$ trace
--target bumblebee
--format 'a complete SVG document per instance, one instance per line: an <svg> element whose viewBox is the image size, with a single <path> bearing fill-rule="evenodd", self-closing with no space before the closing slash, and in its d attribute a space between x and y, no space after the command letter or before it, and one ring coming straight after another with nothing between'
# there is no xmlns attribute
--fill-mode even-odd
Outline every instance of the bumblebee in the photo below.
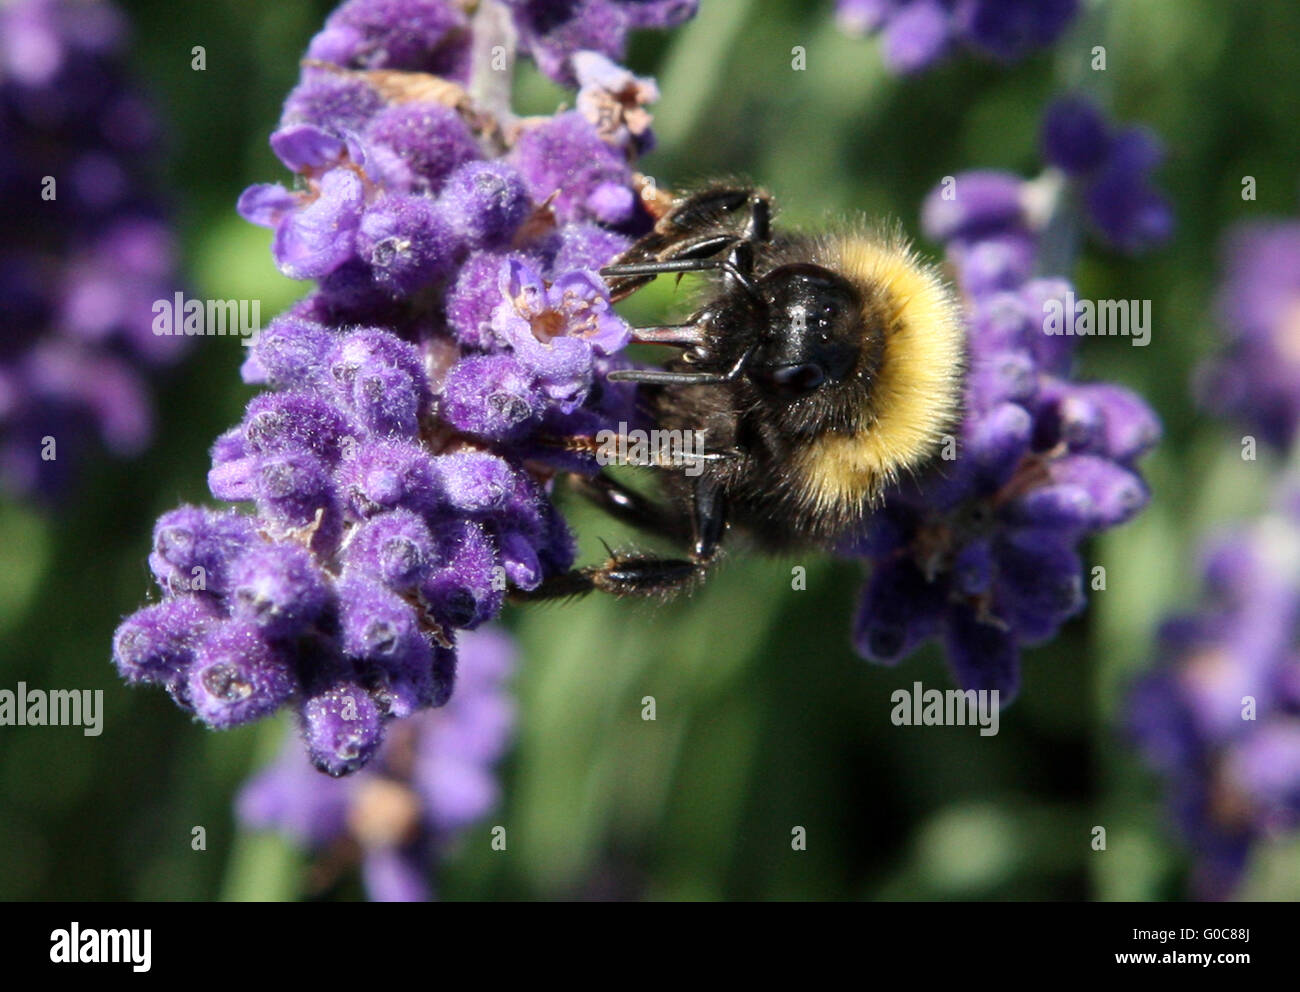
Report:
<svg viewBox="0 0 1300 992"><path fill-rule="evenodd" d="M636 328L632 340L680 350L663 368L615 370L607 378L638 383L651 420L666 431L701 432L706 446L691 473L664 468L662 500L652 500L605 474L571 477L577 489L617 519L684 545L690 553L678 559L612 551L608 562L550 578L528 598L547 598L601 590L620 595L669 594L701 577L716 559L728 527L744 532L760 549L775 552L827 547L865 522L892 481L930 466L959 419L965 354L964 330L956 297L937 270L920 259L899 232L853 231L821 235L773 234L771 198L760 190L717 185L679 199L659 218L653 229L601 272L617 302L662 274L704 273L711 281L704 302L685 323Z"/></svg>

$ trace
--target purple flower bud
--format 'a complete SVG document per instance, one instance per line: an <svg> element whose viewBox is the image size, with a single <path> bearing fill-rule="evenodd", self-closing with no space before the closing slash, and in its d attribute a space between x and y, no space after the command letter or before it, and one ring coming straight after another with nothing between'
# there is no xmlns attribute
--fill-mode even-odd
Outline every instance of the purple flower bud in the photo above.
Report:
<svg viewBox="0 0 1300 992"><path fill-rule="evenodd" d="M445 512L457 516L484 517L536 525L540 523L540 507L545 501L544 496L525 474L501 457L483 452L464 452L438 457L435 461L435 469L445 495Z"/></svg>
<svg viewBox="0 0 1300 992"><path fill-rule="evenodd" d="M163 515L155 524L152 551L149 557L150 568L164 592L205 591L214 595L224 595L228 590L232 561L256 540L252 523L248 517L234 512L218 512L191 506L183 506Z"/></svg>
<svg viewBox="0 0 1300 992"><path fill-rule="evenodd" d="M1038 367L1027 352L1007 350L980 357L972 363L968 386L971 408L976 411L983 411L1008 402L1026 405L1032 402L1039 388Z"/></svg>
<svg viewBox="0 0 1300 992"><path fill-rule="evenodd" d="M1087 525L1090 530L1099 530L1116 526L1130 519L1145 506L1149 498L1149 492L1139 476L1107 459L1092 455L1071 455L1054 461L1049 469L1055 484L1080 487L1087 495L1089 507Z"/></svg>
<svg viewBox="0 0 1300 992"><path fill-rule="evenodd" d="M1012 631L995 618L982 618L974 608L963 604L951 607L948 613L945 634L948 660L958 684L966 689L996 690L1000 693L999 702L1004 707L1018 694L1020 684L1017 643Z"/></svg>
<svg viewBox="0 0 1300 992"><path fill-rule="evenodd" d="M286 101L281 121L282 125L297 123L310 123L333 129L338 134L359 131L367 121L384 107L384 99L364 78L322 68L308 67L303 70L302 80L291 92Z"/></svg>
<svg viewBox="0 0 1300 992"><path fill-rule="evenodd" d="M372 695L389 716L404 718L420 708L437 705L433 700L441 693L441 685L435 681L433 648L421 629L416 608L396 593L373 582L361 569L346 572L340 584L342 647L373 679Z"/></svg>
<svg viewBox="0 0 1300 992"><path fill-rule="evenodd" d="M449 522L440 534L440 557L443 564L431 574L421 587L422 596L437 620L447 626L471 629L491 618L500 610L505 594L505 584L495 543L481 524L465 520L454 520Z"/></svg>
<svg viewBox="0 0 1300 992"><path fill-rule="evenodd" d="M270 385L280 388L311 387L322 380L324 372L324 359L338 334L319 323L287 312L273 319L267 327L260 331L240 372L245 383Z"/></svg>
<svg viewBox="0 0 1300 992"><path fill-rule="evenodd" d="M945 591L941 585L927 580L911 561L900 558L878 564L864 591L854 628L854 641L858 651L870 661L887 664L895 664L937 633L945 600Z"/></svg>
<svg viewBox="0 0 1300 992"><path fill-rule="evenodd" d="M940 0L913 0L898 10L885 27L883 33L883 53L886 64L894 71L901 74L917 73L931 66L947 53L951 40L950 15Z"/></svg>
<svg viewBox="0 0 1300 992"><path fill-rule="evenodd" d="M143 609L125 620L115 631L113 646L113 661L122 677L132 683L156 683L171 686L181 679L194 657L195 645L218 619L219 614L211 598L198 595L181 595Z"/></svg>
<svg viewBox="0 0 1300 992"><path fill-rule="evenodd" d="M1064 98L1056 101L1047 108L1042 127L1042 157L1071 175L1082 175L1096 170L1107 157L1111 148L1110 126L1096 105L1086 98Z"/></svg>
<svg viewBox="0 0 1300 992"><path fill-rule="evenodd" d="M356 245L357 256L370 268L374 285L396 297L409 295L444 275L451 266L456 245L456 234L447 220L427 197L412 195L389 195L369 207L361 220Z"/></svg>
<svg viewBox="0 0 1300 992"><path fill-rule="evenodd" d="M261 718L273 712L286 702L295 691L296 683L287 658L265 640L262 631L253 624L237 621L229 621L215 626L202 637L195 649L196 658L188 673L188 697L197 716L214 729L222 729Z"/></svg>
<svg viewBox="0 0 1300 992"><path fill-rule="evenodd" d="M1005 525L1050 533L1054 531L1077 537L1088 530L1093 520L1094 506L1087 489L1079 485L1060 483L1035 486L1009 500L1000 507L999 518Z"/></svg>
<svg viewBox="0 0 1300 992"><path fill-rule="evenodd" d="M307 57L342 66L369 69L398 69L431 73L464 81L468 72L467 58L470 39L466 15L457 4L440 0L347 0L331 14L324 28L311 40Z"/></svg>
<svg viewBox="0 0 1300 992"><path fill-rule="evenodd" d="M1000 619L1017 631L1021 644L1035 644L1053 636L1063 621L1081 611L1085 604L1082 586L1082 565L1077 554L1068 545L1047 539L1040 533L1023 540L1008 539L998 542L994 551L998 577L996 611ZM1007 537L1026 537L1022 534Z"/></svg>
<svg viewBox="0 0 1300 992"><path fill-rule="evenodd" d="M979 477L992 489L1008 479L1029 450L1033 428L1033 418L1022 406L1009 402L999 404L969 426L969 433L965 440L964 456L971 461Z"/></svg>
<svg viewBox="0 0 1300 992"><path fill-rule="evenodd" d="M331 353L328 365L331 380L339 392L349 403L359 422L376 434L412 437L418 433L420 416L428 406L429 394L427 378L418 352L414 346L381 329L368 329L358 331L339 341Z"/></svg>
<svg viewBox="0 0 1300 992"><path fill-rule="evenodd" d="M519 438L534 425L546 409L546 398L538 387L536 379L510 354L465 357L451 369L444 383L438 415L451 426L465 433L496 441L508 442Z"/></svg>
<svg viewBox="0 0 1300 992"><path fill-rule="evenodd" d="M354 771L364 765L382 743L385 727L379 708L369 694L356 683L342 683L306 700L301 711L303 734L311 760L323 772L336 777Z"/></svg>
<svg viewBox="0 0 1300 992"><path fill-rule="evenodd" d="M353 531L344 555L345 566L362 574L375 577L392 589L402 591L414 589L428 575L438 556L434 538L423 518L407 509L398 508L371 518Z"/></svg>
<svg viewBox="0 0 1300 992"><path fill-rule="evenodd" d="M456 168L481 156L473 136L456 110L435 103L421 102L396 105L383 110L372 118L365 133L365 140L374 160L374 167L385 186L393 192L436 194Z"/></svg>
<svg viewBox="0 0 1300 992"><path fill-rule="evenodd" d="M1107 383L1077 385L1061 400L1059 408L1065 439L1078 449L1105 456L1122 463L1130 463L1151 449L1161 436L1161 425L1153 411L1138 395L1123 387ZM1086 432L1091 440L1086 444L1073 444L1072 438ZM1080 421L1087 421L1088 428L1080 427Z"/></svg>
<svg viewBox="0 0 1300 992"><path fill-rule="evenodd" d="M970 242L953 242L950 247L950 253L959 269L962 290L969 295L977 297L1002 290L1011 290L1021 285L1031 275L1036 259L1038 246L1036 237L1022 230L1009 230Z"/></svg>
<svg viewBox="0 0 1300 992"><path fill-rule="evenodd" d="M561 223L600 219L588 201L595 195L599 207L602 188L609 184L632 189L632 175L625 158L619 150L601 139L593 126L576 110L557 116L523 132L508 158L524 178L533 201L539 203L550 201Z"/></svg>
<svg viewBox="0 0 1300 992"><path fill-rule="evenodd" d="M1009 173L987 170L966 172L955 176L952 184L942 184L928 195L922 207L922 227L927 237L944 242L957 238L973 239L999 233L1022 226L1024 219L1022 200L1023 180Z"/></svg>
<svg viewBox="0 0 1300 992"><path fill-rule="evenodd" d="M323 540L338 537L334 489L327 464L307 452L263 457L259 460L254 486L258 511L282 528L303 528L315 525L318 513L323 514L324 530L316 533Z"/></svg>
<svg viewBox="0 0 1300 992"><path fill-rule="evenodd" d="M442 499L441 483L434 467L434 460L418 443L389 439L355 446L340 465L337 474L339 490L353 512L363 519L379 512L401 506L423 513L431 511Z"/></svg>
<svg viewBox="0 0 1300 992"><path fill-rule="evenodd" d="M232 501L251 500L255 494L255 479L258 457L250 453L242 428L235 427L218 437L211 449L213 467L208 474L209 489L216 498Z"/></svg>
<svg viewBox="0 0 1300 992"><path fill-rule="evenodd" d="M261 455L309 453L331 464L338 459L342 440L346 435L359 433L329 402L307 390L262 394L251 401L244 417L244 435L250 451Z"/></svg>
<svg viewBox="0 0 1300 992"><path fill-rule="evenodd" d="M523 179L515 169L501 161L477 161L463 164L451 174L439 197L439 204L449 226L463 242L474 248L504 247L533 208Z"/></svg>
<svg viewBox="0 0 1300 992"><path fill-rule="evenodd" d="M332 603L333 595L330 585L307 549L296 544L258 542L237 559L231 569L230 613L233 618L257 627L268 638L294 638L323 615Z"/></svg>

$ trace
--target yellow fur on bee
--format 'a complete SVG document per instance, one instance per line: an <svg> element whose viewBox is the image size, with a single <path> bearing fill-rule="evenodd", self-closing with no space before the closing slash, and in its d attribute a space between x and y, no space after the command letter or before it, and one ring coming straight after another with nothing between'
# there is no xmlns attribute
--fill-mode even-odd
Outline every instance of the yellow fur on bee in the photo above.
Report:
<svg viewBox="0 0 1300 992"><path fill-rule="evenodd" d="M960 410L965 349L964 321L956 297L933 267L921 261L901 237L844 236L825 244L830 266L863 288L869 299L866 316L875 323L884 315L883 353L873 390L874 421L852 434L826 434L811 443L801 454L799 474L803 495L810 512L842 512L870 503L902 472L916 469L935 452L946 432L953 430Z"/></svg>

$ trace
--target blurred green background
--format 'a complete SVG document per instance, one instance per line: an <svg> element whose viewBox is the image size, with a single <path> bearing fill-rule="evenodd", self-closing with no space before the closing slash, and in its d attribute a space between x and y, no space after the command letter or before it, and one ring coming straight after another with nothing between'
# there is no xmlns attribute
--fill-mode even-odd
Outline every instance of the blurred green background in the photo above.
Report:
<svg viewBox="0 0 1300 992"><path fill-rule="evenodd" d="M1273 466L1240 461L1237 434L1196 414L1187 393L1190 369L1215 346L1212 305L1219 234L1239 217L1296 213L1300 132L1293 117L1300 92L1300 6L1291 1L1118 0L1055 49L1007 70L963 56L913 81L885 74L875 44L839 33L828 0L705 0L703 14L678 32L636 37L626 64L659 80L658 148L642 165L665 188L717 173L745 173L777 194L785 223L808 225L852 211L896 216L915 234L920 199L942 176L978 166L1037 172L1037 126L1044 102L1070 84L1085 83L1122 119L1152 124L1170 149L1160 180L1179 212L1174 244L1138 262L1087 248L1074 273L1082 295L1154 300L1153 344L1139 350L1120 337L1083 342L1083 374L1121 381L1145 394L1165 419L1167 439L1145 464L1155 500L1139 520L1091 546L1091 560L1107 567L1108 587L1055 643L1025 653L1023 693L990 739L969 728L893 727L889 693L912 682L948 686L941 655L930 649L889 671L854 655L848 632L862 575L858 565L812 557L780 562L733 554L698 596L663 607L594 599L506 612L520 645L518 742L502 769L505 805L450 853L438 877L443 899L540 898L777 899L1166 899L1182 897L1188 856L1170 835L1155 783L1113 733L1117 701L1147 656L1153 624L1194 595L1193 550L1202 530L1256 508ZM236 786L274 751L288 720L216 735L190 723L160 691L126 689L108 663L111 631L151 590L145 561L153 518L182 501L206 501L207 446L239 417L251 391L238 382L238 340L204 339L161 392L157 444L134 463L95 463L65 507L50 510L0 503L0 686L103 688L106 731L88 739L76 728L0 728L0 898L181 899L295 896L304 861L276 839L239 837L229 807ZM266 232L240 221L233 204L246 184L285 178L265 143L306 44L333 4L320 0L134 0L135 68L171 122L167 172L194 296L261 299L266 320L302 292L273 270ZM1243 896L1300 897L1300 848L1263 850ZM570 508L587 560L628 535L594 512ZM517 109L549 114L567 95L521 65ZM670 285L638 295L632 317L673 307ZM509 853L490 851L488 826L509 826ZM1092 44L1108 46L1106 73L1086 71ZM1258 178L1258 202L1240 201L1241 176ZM191 46L206 46L207 71L191 71ZM807 591L791 590L794 564L808 567ZM207 828L207 851L190 850L192 826ZM807 851L791 851L793 827L807 828ZM657 721L641 720L642 697L656 697ZM790 70L794 45L805 46L807 70ZM1107 851L1089 846L1096 825L1107 827ZM355 882L328 895L358 897Z"/></svg>

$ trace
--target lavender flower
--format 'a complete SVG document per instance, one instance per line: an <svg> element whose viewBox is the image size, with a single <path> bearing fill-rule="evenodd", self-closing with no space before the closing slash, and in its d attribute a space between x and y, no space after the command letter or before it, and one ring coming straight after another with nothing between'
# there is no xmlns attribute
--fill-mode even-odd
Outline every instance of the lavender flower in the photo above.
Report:
<svg viewBox="0 0 1300 992"><path fill-rule="evenodd" d="M1167 619L1160 629L1154 666L1131 688L1126 725L1149 764L1163 780L1172 816L1195 855L1191 889L1199 898L1229 899L1235 892L1254 852L1267 841L1295 835L1300 829L1300 500L1300 485L1293 475L1278 481L1269 512L1206 543L1202 556L1203 593L1197 611ZM1300 224L1281 221L1239 223L1224 241L1225 271L1219 294L1219 308L1228 348L1199 371L1196 386L1203 405L1240 422L1280 449L1293 448L1300 423L1300 371L1290 339L1300 303Z"/></svg>
<svg viewBox="0 0 1300 992"><path fill-rule="evenodd" d="M1231 898L1254 850L1265 841L1294 835L1300 828L1300 606L1300 526L1293 482L1283 485L1273 513L1208 543L1203 558L1204 599L1197 612L1168 619L1160 630L1155 667L1132 688L1126 722L1149 765L1162 777L1172 814L1194 855L1193 890L1199 898Z"/></svg>
<svg viewBox="0 0 1300 992"><path fill-rule="evenodd" d="M114 455L129 455L143 449L152 431L147 372L175 360L186 340L152 333L154 301L173 297L174 240L151 190L146 163L157 156L158 136L153 114L124 73L125 24L110 4L46 0L15 0L0 7L0 142L6 151L0 166L0 192L16 209L5 213L0 253L0 306L5 316L4 346L0 347L0 484L16 492L53 496L66 489L70 470L94 437Z"/></svg>
<svg viewBox="0 0 1300 992"><path fill-rule="evenodd" d="M1086 604L1079 544L1088 535L1127 522L1149 498L1135 461L1159 439L1159 422L1139 397L1116 384L1074 382L1069 376L1074 338L1053 334L1045 315L1053 301L1062 307L1070 286L1064 279L1032 278L1038 244L1025 220L1023 183L1002 173L972 173L957 177L952 199L943 185L924 204L924 225L929 236L945 241L966 301L969 324L968 371L964 419L934 476L900 484L851 550L873 563L854 628L857 650L873 661L892 665L931 638L943 642L956 679L965 688L998 690L1006 703L1019 691L1019 649L1048 640Z"/></svg>
<svg viewBox="0 0 1300 992"><path fill-rule="evenodd" d="M215 441L208 482L215 498L250 505L250 514L182 506L158 521L150 560L163 600L127 618L116 633L114 658L127 681L163 684L178 703L212 728L226 728L292 705L313 763L334 776L357 770L379 753L390 722L447 702L455 678L458 636L497 615L509 589L530 590L573 564L574 541L547 494L554 470L596 471L595 458L551 441L633 421L633 386L603 381L629 336L596 272L651 223L630 162L649 124L642 104L654 86L599 60L575 58L593 93L620 93L615 114L592 121L579 110L541 119L515 120L506 107L480 107L458 83L473 71L460 60L474 39L458 5L432 0L349 0L315 39L270 145L297 177L295 186L254 185L239 200L242 215L273 230L273 259L286 275L317 281L315 289L261 332L241 371L245 382L262 387L239 424ZM605 3L628 27L688 12L688 5ZM548 28L532 40L534 53L555 40ZM532 3L516 15L540 18L548 5Z"/></svg>
<svg viewBox="0 0 1300 992"><path fill-rule="evenodd" d="M1233 229L1224 244L1225 276L1219 294L1220 321L1228 337L1225 351L1199 369L1197 391L1201 404L1214 413L1237 421L1266 441L1284 451L1293 444L1300 421L1300 223L1293 221L1244 222Z"/></svg>
<svg viewBox="0 0 1300 992"><path fill-rule="evenodd" d="M1166 242L1171 235L1173 226L1172 210L1166 198L1148 180L1164 156L1160 140L1145 127L1115 128L1094 104L1082 97L1060 99L1048 108L1043 125L1042 143L1044 159L1062 170L1077 187L1087 217L1101 240L1119 251L1134 255Z"/></svg>
<svg viewBox="0 0 1300 992"><path fill-rule="evenodd" d="M1058 39L1078 11L1078 0L837 0L836 15L841 28L854 35L881 34L884 61L895 73L908 74L923 72L961 46L1006 63L1017 61L1036 48L1048 46Z"/></svg>
<svg viewBox="0 0 1300 992"><path fill-rule="evenodd" d="M371 763L363 772L340 781L323 777L312 768L294 742L290 741L277 760L247 783L237 799L237 816L247 828L276 830L320 858L314 876L319 888L332 879L327 874L359 855L365 887L371 899L378 901L421 901L433 898L428 875L458 833L490 812L500 796L493 769L507 747L514 720L513 706L505 687L514 665L512 642L503 633L485 628L462 636L459 646L463 675L454 700L435 713L426 711L396 725Z"/></svg>
<svg viewBox="0 0 1300 992"><path fill-rule="evenodd" d="M632 29L671 28L693 17L698 9L699 0L505 0L511 9L518 29L521 50L531 54L541 71L549 77L566 85L574 85L577 81L573 59L581 52L594 52L615 59L623 57L627 33Z"/></svg>
<svg viewBox="0 0 1300 992"><path fill-rule="evenodd" d="M1164 244L1172 234L1174 219L1167 198L1150 184L1149 175L1159 161L1159 140L1143 127L1115 130L1089 102L1070 98L1055 103L1044 118L1043 151L1051 166L1033 181L997 170L970 171L954 177L952 183L933 192L923 205L923 223L928 236L946 242L963 291L975 296L1021 285L1039 270L1049 235L1059 241L1063 232L1049 229L1050 222L1067 230L1081 213L1093 233L1109 248L1134 255Z"/></svg>

